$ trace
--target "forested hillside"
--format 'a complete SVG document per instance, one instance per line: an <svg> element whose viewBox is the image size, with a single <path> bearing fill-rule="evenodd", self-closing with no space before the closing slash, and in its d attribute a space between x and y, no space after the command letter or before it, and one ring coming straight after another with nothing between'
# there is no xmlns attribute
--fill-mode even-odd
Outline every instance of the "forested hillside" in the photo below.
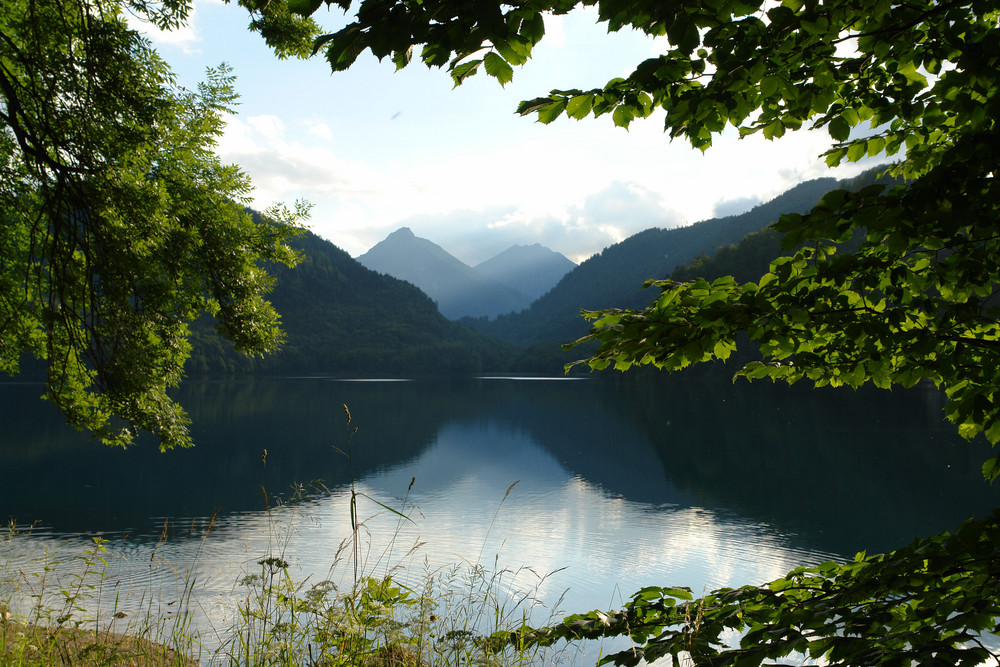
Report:
<svg viewBox="0 0 1000 667"><path fill-rule="evenodd" d="M564 364L585 354L583 350L563 351L560 345L582 336L588 328L579 311L614 306L639 308L645 306L655 295L640 288L646 279L668 277L680 280L733 274L740 281L755 281L780 252L780 237L768 228L782 213L807 211L824 193L837 187L856 189L875 181L875 169L847 182L821 178L798 185L769 202L741 215L700 222L683 228L646 230L610 247L579 265L523 313L500 316L494 320L465 318L457 323L445 319L429 296L410 283L372 271L329 242L307 232L294 245L305 257L297 268L270 267L278 282L269 298L281 315L287 341L279 352L264 358L248 359L236 354L213 333L207 320L198 321L194 333L195 348L186 368L188 374L269 373L356 375L363 374L413 375L494 372L560 373Z"/></svg>
<svg viewBox="0 0 1000 667"><path fill-rule="evenodd" d="M277 280L270 299L281 316L286 339L281 351L263 358L248 359L235 353L210 330L210 322L201 320L194 331L194 350L185 370L190 374L242 373L247 372L310 374L388 374L401 375L467 373L497 370L512 353L512 346L446 320L438 311L433 301L413 285L367 269L331 243L308 232L292 243L303 255L303 261L293 269L270 267Z"/></svg>
<svg viewBox="0 0 1000 667"><path fill-rule="evenodd" d="M520 345L541 344L551 350L554 346L545 344L569 342L586 333L588 326L580 316L580 310L612 307L638 307L646 305L655 295L640 289L646 279L667 277L675 267L703 253L713 252L717 247L734 243L751 233L759 231L777 220L782 213L807 211L827 192L839 184L834 178L822 178L803 183L744 214L699 222L686 227L667 229L651 229L638 233L590 258L566 275L556 287L533 303L531 307L521 313L502 316L491 322L483 320L462 320L483 331Z"/></svg>
<svg viewBox="0 0 1000 667"><path fill-rule="evenodd" d="M739 283L757 281L768 269L771 262L777 257L784 254L781 249L781 235L769 227L748 235L736 242L722 245L716 248L713 253L703 253L693 258L690 262L676 266L670 276L675 281L688 281L700 278L711 280L723 276L733 276ZM840 187L855 191L878 182L886 184L893 182L893 178L886 176L880 177L881 167L864 172L853 180L841 182ZM853 251L858 244L857 238L840 245L843 250Z"/></svg>

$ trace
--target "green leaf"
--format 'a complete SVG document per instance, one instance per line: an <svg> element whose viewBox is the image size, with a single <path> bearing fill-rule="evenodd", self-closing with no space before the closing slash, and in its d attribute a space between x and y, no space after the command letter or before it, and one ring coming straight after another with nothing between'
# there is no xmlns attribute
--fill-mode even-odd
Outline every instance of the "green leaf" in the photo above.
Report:
<svg viewBox="0 0 1000 667"><path fill-rule="evenodd" d="M549 96L521 102L515 112L523 116L536 112L552 104L553 100Z"/></svg>
<svg viewBox="0 0 1000 667"><path fill-rule="evenodd" d="M326 59L334 71L344 71L350 68L359 56L367 47L367 37L355 26L349 26L330 37L326 53ZM320 45L319 40L316 45Z"/></svg>
<svg viewBox="0 0 1000 667"><path fill-rule="evenodd" d="M870 157L874 157L882 153L885 148L886 142L884 138L879 135L868 140L866 153Z"/></svg>
<svg viewBox="0 0 1000 667"><path fill-rule="evenodd" d="M543 37L545 33L544 20L542 13L535 13L522 25L521 34L526 36L532 44L537 44Z"/></svg>
<svg viewBox="0 0 1000 667"><path fill-rule="evenodd" d="M836 141L842 142L847 141L850 135L850 126L846 120L839 116L832 119L828 125L828 131L831 137Z"/></svg>
<svg viewBox="0 0 1000 667"><path fill-rule="evenodd" d="M565 100L550 101L549 104L538 109L537 112L539 122L546 124L553 122L563 111L566 105Z"/></svg>
<svg viewBox="0 0 1000 667"><path fill-rule="evenodd" d="M995 457L990 459L989 459L983 464L982 469L983 475L987 481L994 482L1000 475L1000 457Z"/></svg>
<svg viewBox="0 0 1000 667"><path fill-rule="evenodd" d="M763 131L764 137L769 140L782 137L785 132L785 128L781 120L777 119L764 126Z"/></svg>
<svg viewBox="0 0 1000 667"><path fill-rule="evenodd" d="M482 59L477 59L466 61L453 67L451 73L454 83L456 87L460 85L469 77L474 75L483 61Z"/></svg>
<svg viewBox="0 0 1000 667"><path fill-rule="evenodd" d="M627 129L630 123L635 117L633 110L625 104L621 104L613 111L613 121L616 126L625 128Z"/></svg>
<svg viewBox="0 0 1000 667"><path fill-rule="evenodd" d="M908 82L920 85L922 87L927 85L927 81L925 77L917 71L917 64L912 61L908 61L896 70L898 74L900 74L904 76Z"/></svg>
<svg viewBox="0 0 1000 667"><path fill-rule="evenodd" d="M287 0L287 5L288 9L291 13L306 17L310 16L317 11L324 0Z"/></svg>
<svg viewBox="0 0 1000 667"><path fill-rule="evenodd" d="M495 78L503 85L511 81L513 77L513 68L500 55L492 51L485 55L482 62L487 73Z"/></svg>
<svg viewBox="0 0 1000 667"><path fill-rule="evenodd" d="M988 441L992 444L997 444L1000 440L1000 419L996 419L985 429L985 434Z"/></svg>
<svg viewBox="0 0 1000 667"><path fill-rule="evenodd" d="M783 82L780 76L774 75L767 75L761 80L760 91L761 96L765 98L771 98L779 89Z"/></svg>
<svg viewBox="0 0 1000 667"><path fill-rule="evenodd" d="M568 116L578 120L582 119L589 115L593 105L594 97L592 94L576 95L568 100L566 107L566 112Z"/></svg>
<svg viewBox="0 0 1000 667"><path fill-rule="evenodd" d="M411 45L404 49L393 53L392 59L396 67L397 71L402 69L410 63L412 59L413 50L413 46Z"/></svg>
<svg viewBox="0 0 1000 667"><path fill-rule="evenodd" d="M865 157L868 153L868 142L862 140L858 140L851 143L847 148L847 152L846 156L849 161L856 162Z"/></svg>

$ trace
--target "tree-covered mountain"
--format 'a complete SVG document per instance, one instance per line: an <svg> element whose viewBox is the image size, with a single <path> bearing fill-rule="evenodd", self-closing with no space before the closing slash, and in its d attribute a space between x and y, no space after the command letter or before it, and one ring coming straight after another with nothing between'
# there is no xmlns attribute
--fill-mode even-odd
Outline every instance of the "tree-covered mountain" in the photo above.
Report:
<svg viewBox="0 0 1000 667"><path fill-rule="evenodd" d="M463 321L480 330L520 345L539 345L550 351L558 349L555 344L574 340L587 332L589 326L580 316L581 309L597 309L611 307L642 307L655 297L641 288L646 279L667 277L674 268L703 253L710 253L720 246L734 243L751 233L764 229L785 213L807 211L828 191L838 186L837 179L823 178L799 184L770 201L742 214L703 221L685 227L645 230L596 254L571 271L550 291L537 300L524 312L499 316L494 321L468 319Z"/></svg>
<svg viewBox="0 0 1000 667"><path fill-rule="evenodd" d="M734 243L724 244L716 248L713 253L701 253L689 262L676 266L670 275L671 279L678 281L690 281L700 277L711 281L722 276L732 276L740 283L758 280L768 269L771 262L782 254L781 245L781 235L769 227L757 232L753 232ZM892 177L882 175L883 167L878 167L866 171L853 179L842 181L840 187L853 191L857 191L869 185L880 183L887 185L896 182ZM840 245L841 250L855 251L859 239L854 238Z"/></svg>
<svg viewBox="0 0 1000 667"><path fill-rule="evenodd" d="M281 316L286 338L280 352L252 360L235 353L215 335L208 320L200 321L194 329L194 350L185 370L190 374L220 374L245 372L348 375L387 374L395 375L472 373L502 369L514 352L513 346L457 324L441 316L432 300L414 285L367 269L331 243L307 231L292 244L304 256L297 268L269 267L277 281L269 298Z"/></svg>
<svg viewBox="0 0 1000 667"><path fill-rule="evenodd" d="M457 319L465 316L488 317L521 310L531 303L530 297L504 284L483 275L429 240L415 236L409 228L404 227L392 233L356 260L364 266L375 271L409 282L420 288L436 302L441 314L450 319Z"/></svg>
<svg viewBox="0 0 1000 667"><path fill-rule="evenodd" d="M783 213L807 210L824 194L837 186L855 190L875 181L875 170L849 181L821 179L804 183L744 214L705 221L684 228L646 230L604 250L563 276L557 285L520 314L502 315L491 322L487 316L452 322L445 318L428 295L412 284L367 268L331 243L307 232L294 245L305 256L297 268L270 267L277 280L270 299L280 314L287 339L280 353L252 360L236 355L211 332L205 320L194 328L195 350L185 369L192 374L244 372L330 374L390 374L397 375L471 373L482 371L560 373L563 365L585 353L579 350L564 352L559 345L584 335L588 327L579 310L606 307L644 307L655 295L640 288L646 278L670 276L678 280L733 274L740 281L754 281L780 253L780 237L768 227ZM430 246L475 274L475 270L404 228L388 237L405 247Z"/></svg>
<svg viewBox="0 0 1000 667"><path fill-rule="evenodd" d="M577 265L563 255L537 243L530 245L515 245L492 258L472 267L481 275L512 288L525 295L532 301L546 293L560 281L567 273Z"/></svg>

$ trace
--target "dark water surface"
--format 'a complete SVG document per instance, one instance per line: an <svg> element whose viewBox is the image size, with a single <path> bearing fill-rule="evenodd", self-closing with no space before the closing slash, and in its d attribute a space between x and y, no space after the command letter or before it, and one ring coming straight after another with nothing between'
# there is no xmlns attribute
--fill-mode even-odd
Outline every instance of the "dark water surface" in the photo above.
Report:
<svg viewBox="0 0 1000 667"><path fill-rule="evenodd" d="M978 469L991 450L984 443L965 443L942 418L940 393L930 388L906 392L809 390L759 383L713 383L672 378L654 381L483 378L471 380L393 382L310 379L186 383L177 395L192 417L196 448L159 454L149 441L126 451L108 449L65 427L52 407L39 401L40 385L0 384L0 517L15 518L21 527L37 521L29 542L51 554L78 548L96 534L111 539L121 577L151 586L167 586L171 572L198 573L203 608L222 615L240 572L279 544L299 574L326 573L350 527L348 512L350 472L346 419L341 405L348 404L357 430L350 443L358 489L379 502L405 510L413 522L403 521L362 497L361 514L368 516L366 565L432 568L466 561L556 574L527 584L551 605L567 590L560 606L566 613L616 605L644 584L685 585L696 590L767 581L800 564L890 549L1000 507L1000 487L985 484ZM278 509L275 504L298 488L312 490L304 500ZM153 551L171 567L150 568ZM414 555L404 553L417 540L426 542Z"/></svg>

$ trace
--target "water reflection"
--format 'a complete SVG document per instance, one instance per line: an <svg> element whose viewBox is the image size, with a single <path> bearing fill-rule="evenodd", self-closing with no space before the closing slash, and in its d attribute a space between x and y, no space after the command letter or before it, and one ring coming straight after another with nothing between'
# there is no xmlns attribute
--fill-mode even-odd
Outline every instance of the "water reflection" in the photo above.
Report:
<svg viewBox="0 0 1000 667"><path fill-rule="evenodd" d="M52 408L37 401L38 387L0 384L0 463L6 474L0 493L0 514L41 525L18 548L69 563L95 533L112 538L114 576L130 589L124 599L168 604L192 580L208 631L226 626L239 579L265 554L281 550L303 578L350 577L341 543L350 533L348 459L337 451L350 449L362 501L365 567L380 572L401 565L400 576L416 579L459 562L511 569L520 584L567 612L615 606L641 586L671 584L707 589L769 580L800 564L897 547L916 536L938 532L1000 504L1000 491L983 483L978 469L989 449L961 441L942 420L936 391L888 392L801 391L780 386L693 382L525 381L501 378L428 382L358 382L292 378L272 381L188 383L178 395L194 420L197 448L160 454L146 443L127 451L107 449L63 428ZM275 500L305 486L313 491L297 502L280 506ZM358 431L350 441L342 406L347 403ZM401 509L413 520L405 521L376 503Z"/></svg>
<svg viewBox="0 0 1000 667"><path fill-rule="evenodd" d="M395 383L289 379L272 381L186 384L179 396L194 420L195 449L159 454L148 442L125 452L101 446L63 427L52 407L37 400L40 387L0 384L0 465L8 473L0 495L0 511L23 522L39 521L57 533L121 533L159 536L163 517L198 517L258 510L266 506L262 486L272 497L315 482L334 488L348 482L347 431L342 405L349 404L358 432L352 442L355 475L363 478L388 469L407 484L414 475L425 492L446 487L450 478L506 468L513 479L500 480L501 487L528 475L522 489L556 483L560 475L578 478L612 496L654 507L699 507L741 514L750 520L808 536L818 548L830 551L894 548L915 536L943 530L996 504L997 491L982 483L978 467L989 451L982 443L966 443L942 420L937 392L794 391L782 386L685 382L529 382L501 379ZM549 457L543 466L534 454L539 448Z"/></svg>

